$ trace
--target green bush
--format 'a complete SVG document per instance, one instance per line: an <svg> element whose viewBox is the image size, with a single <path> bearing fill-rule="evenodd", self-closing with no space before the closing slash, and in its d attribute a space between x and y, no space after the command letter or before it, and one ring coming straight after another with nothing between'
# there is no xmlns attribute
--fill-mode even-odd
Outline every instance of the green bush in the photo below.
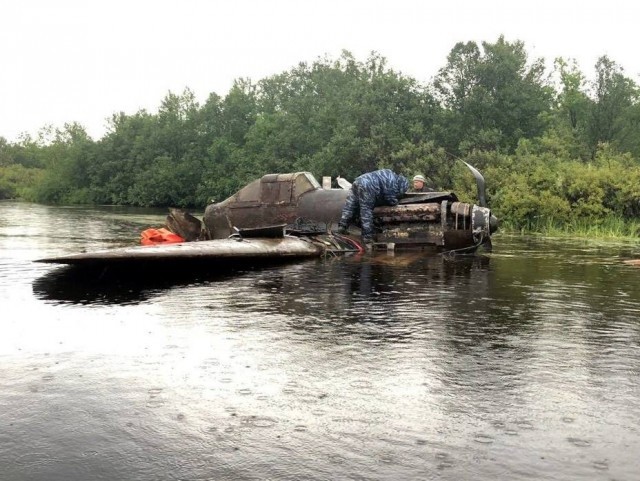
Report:
<svg viewBox="0 0 640 481"><path fill-rule="evenodd" d="M0 167L0 199L17 199L34 200L34 190L39 185L44 174L44 170L37 168L28 168L18 164Z"/></svg>

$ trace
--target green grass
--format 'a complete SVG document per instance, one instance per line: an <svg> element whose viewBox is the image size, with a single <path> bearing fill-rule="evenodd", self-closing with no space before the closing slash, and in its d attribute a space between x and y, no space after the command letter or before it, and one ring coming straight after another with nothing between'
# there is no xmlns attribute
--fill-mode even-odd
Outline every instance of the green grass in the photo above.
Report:
<svg viewBox="0 0 640 481"><path fill-rule="evenodd" d="M583 237L603 239L621 239L636 240L640 239L640 220L626 219L615 217L607 217L603 219L591 220L577 220L570 223L559 223L553 219L540 219L526 225L514 225L507 222L500 225L500 231L507 233L536 234L555 237L561 237L565 236L576 237Z"/></svg>

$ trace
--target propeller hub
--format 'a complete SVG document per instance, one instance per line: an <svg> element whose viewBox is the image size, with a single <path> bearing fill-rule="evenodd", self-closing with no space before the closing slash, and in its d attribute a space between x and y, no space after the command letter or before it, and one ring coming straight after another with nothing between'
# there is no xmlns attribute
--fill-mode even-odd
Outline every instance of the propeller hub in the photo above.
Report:
<svg viewBox="0 0 640 481"><path fill-rule="evenodd" d="M490 237L491 233L497 230L497 218L491 214L490 208L473 205L471 214L472 228L472 232L474 240L477 243L482 242Z"/></svg>

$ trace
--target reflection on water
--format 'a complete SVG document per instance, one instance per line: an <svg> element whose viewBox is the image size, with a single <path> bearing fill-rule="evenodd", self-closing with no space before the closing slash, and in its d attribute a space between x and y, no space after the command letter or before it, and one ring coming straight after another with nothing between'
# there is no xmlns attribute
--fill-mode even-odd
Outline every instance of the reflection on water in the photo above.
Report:
<svg viewBox="0 0 640 481"><path fill-rule="evenodd" d="M148 300L170 289L182 286L194 286L227 279L273 265L287 265L284 261L264 261L259 263L219 265L221 264L184 262L180 265L165 262L158 266L152 264L138 264L134 267L128 265L103 267L67 266L55 268L33 281L33 291L36 298L64 303L112 305L117 304L137 304Z"/></svg>
<svg viewBox="0 0 640 481"><path fill-rule="evenodd" d="M638 256L638 245L497 236L491 255L462 258L409 254L320 259L281 265L244 266L240 269L173 269L157 272L93 272L32 263L33 259L135 242L139 231L164 214L104 209L65 209L0 202L0 293L4 314L0 321L0 461L2 480L225 479L479 479L636 480L640 445L640 343L639 270L621 261Z"/></svg>

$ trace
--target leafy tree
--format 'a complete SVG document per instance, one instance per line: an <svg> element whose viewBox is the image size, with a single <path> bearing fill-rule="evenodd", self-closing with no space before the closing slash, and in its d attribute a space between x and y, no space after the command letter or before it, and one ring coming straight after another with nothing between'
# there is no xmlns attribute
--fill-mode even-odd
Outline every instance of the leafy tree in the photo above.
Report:
<svg viewBox="0 0 640 481"><path fill-rule="evenodd" d="M634 104L625 109L625 110L618 119L616 129L617 131L614 143L619 151L631 153L636 159L640 160L640 102L635 102Z"/></svg>
<svg viewBox="0 0 640 481"><path fill-rule="evenodd" d="M393 167L393 152L406 142L421 142L428 136L436 104L432 97L412 79L403 76L386 67L386 60L374 52L365 63L357 62L350 53L345 51L338 60L319 59L311 65L302 63L295 69L259 82L261 114L247 136L246 154L260 171L308 170L319 175L340 175L352 178L363 172L384 166Z"/></svg>
<svg viewBox="0 0 640 481"><path fill-rule="evenodd" d="M240 146L244 145L245 141L245 137L248 131L254 123L258 114L256 87L247 79L239 79L234 82L232 87L222 103L221 119L223 128L223 136L235 145Z"/></svg>
<svg viewBox="0 0 640 481"><path fill-rule="evenodd" d="M35 200L33 193L34 189L41 184L44 171L41 169L25 167L19 164L14 164L6 166L0 166L0 199L14 199L18 198L31 201Z"/></svg>
<svg viewBox="0 0 640 481"><path fill-rule="evenodd" d="M555 62L555 69L560 85L560 89L556 96L556 106L550 117L549 127L545 134L546 138L556 138L555 142L560 143L568 158L582 159L586 161L591 158L591 150L589 146L590 113L593 106L593 102L586 93L586 78L579 70L575 61L567 61L559 57Z"/></svg>
<svg viewBox="0 0 640 481"><path fill-rule="evenodd" d="M551 110L552 91L543 78L545 71L543 61L539 59L529 64L523 42L518 41L510 43L501 36L496 43L482 42L482 53L475 42L458 43L448 56L447 65L440 70L434 81L434 86L448 110L442 117L442 122L438 129L440 142L450 151L457 154L475 149L485 150L498 149L512 153L521 137L531 138L543 133L545 126L545 118L543 114Z"/></svg>
<svg viewBox="0 0 640 481"><path fill-rule="evenodd" d="M91 194L94 202L101 204L112 204L129 205L130 201L128 194L134 185L135 181L153 159L163 154L162 150L151 144L150 141L156 128L156 117L142 110L135 114L128 116L123 113L114 114L110 121L109 131L103 139L98 142L98 151L96 157L90 167L88 173L91 185Z"/></svg>
<svg viewBox="0 0 640 481"><path fill-rule="evenodd" d="M613 142L620 132L622 126L620 120L628 109L632 107L638 98L638 89L633 81L624 76L622 68L606 56L602 56L596 63L596 79L593 86L595 101L592 110L591 139L594 147L599 143Z"/></svg>
<svg viewBox="0 0 640 481"><path fill-rule="evenodd" d="M217 93L211 93L204 104L199 110L199 117L198 128L201 138L205 140L208 145L210 143L212 138L218 138L222 137L224 128L223 123L223 100Z"/></svg>
<svg viewBox="0 0 640 481"><path fill-rule="evenodd" d="M88 195L89 184L88 167L92 162L95 152L95 145L82 126L76 123L65 124L64 129L56 129L46 133L51 139L47 144L41 146L45 171L41 181L34 193L35 197L39 202L57 204L87 203L91 201Z"/></svg>
<svg viewBox="0 0 640 481"><path fill-rule="evenodd" d="M433 141L413 143L407 141L399 150L394 153L392 157L393 163L399 171L404 173L409 179L418 174L425 175L428 179L428 185L439 190L446 190L451 188L453 184L453 175L455 168L455 160L441 147L437 147Z"/></svg>
<svg viewBox="0 0 640 481"><path fill-rule="evenodd" d="M188 153L200 147L198 140L200 117L198 104L192 91L187 88L180 96L169 92L161 103L156 119L157 123L149 142L156 154L164 155L178 162ZM204 155L204 150L200 153Z"/></svg>

